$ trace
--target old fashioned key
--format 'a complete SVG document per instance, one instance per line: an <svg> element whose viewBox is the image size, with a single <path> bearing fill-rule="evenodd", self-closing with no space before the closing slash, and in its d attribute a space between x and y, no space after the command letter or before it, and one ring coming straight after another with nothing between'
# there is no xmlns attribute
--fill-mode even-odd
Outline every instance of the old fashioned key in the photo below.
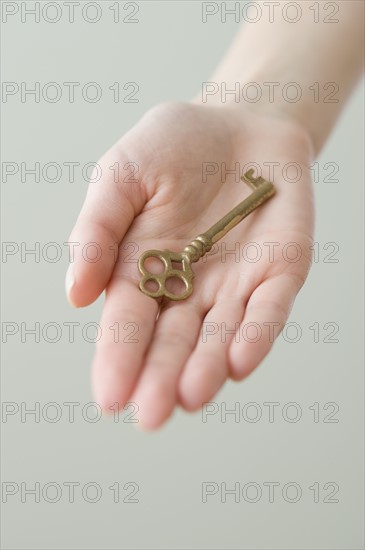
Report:
<svg viewBox="0 0 365 550"><path fill-rule="evenodd" d="M138 267L142 276L139 286L143 293L151 297L156 298L164 296L172 300L182 300L190 296L193 290L192 280L195 276L190 264L198 261L201 257L211 250L212 246L254 210L270 198L275 192L275 186L261 177L252 177L255 170L251 169L240 178L254 190L250 196L245 199L207 231L199 235L187 245L181 253L169 251L151 250L145 251L139 258ZM145 266L145 262L150 258L158 258L164 265L164 272L159 274L151 273ZM178 278L183 282L185 288L183 292L175 294L167 289L166 285L167 279ZM149 283L157 287L156 290L150 290L145 286ZM174 268L173 263L181 264L182 269Z"/></svg>

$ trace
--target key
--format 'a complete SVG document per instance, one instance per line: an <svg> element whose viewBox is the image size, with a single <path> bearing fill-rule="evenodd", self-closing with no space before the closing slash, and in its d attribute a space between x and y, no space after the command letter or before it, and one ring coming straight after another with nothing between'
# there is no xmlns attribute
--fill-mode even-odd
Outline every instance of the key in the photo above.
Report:
<svg viewBox="0 0 365 550"><path fill-rule="evenodd" d="M189 297L193 290L193 282L194 274L191 265L211 250L212 246L224 236L254 210L274 195L275 191L274 185L260 176L254 177L254 169L251 169L240 178L254 191L250 195L209 229L192 240L180 254L169 250L147 250L139 257L138 267L142 277L139 284L141 291L153 298L159 298L163 296L171 300L183 300ZM157 258L162 262L164 269L163 273L156 274L149 271L145 266L145 262L151 258ZM172 278L178 278L184 285L184 290L179 293L174 293L168 290L165 283ZM156 290L149 290L146 285L155 285ZM181 270L172 264L181 264Z"/></svg>

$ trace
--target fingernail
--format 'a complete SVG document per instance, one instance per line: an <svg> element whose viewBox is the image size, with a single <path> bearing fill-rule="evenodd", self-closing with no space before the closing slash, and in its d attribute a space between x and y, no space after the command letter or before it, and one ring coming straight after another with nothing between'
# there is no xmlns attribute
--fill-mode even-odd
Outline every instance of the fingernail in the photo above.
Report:
<svg viewBox="0 0 365 550"><path fill-rule="evenodd" d="M75 279L72 265L70 265L66 273L65 286L66 293L69 303L74 306L76 305L72 302L71 295L71 291L74 285L75 281Z"/></svg>

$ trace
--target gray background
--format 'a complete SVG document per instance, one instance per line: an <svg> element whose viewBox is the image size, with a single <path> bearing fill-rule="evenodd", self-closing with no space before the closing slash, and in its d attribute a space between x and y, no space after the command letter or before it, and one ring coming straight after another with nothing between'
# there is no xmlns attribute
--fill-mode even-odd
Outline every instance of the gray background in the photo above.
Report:
<svg viewBox="0 0 365 550"><path fill-rule="evenodd" d="M47 420L47 410L37 423L30 414L22 421L20 413L2 419L2 481L27 484L57 482L63 489L60 501L52 503L29 496L22 503L20 490L2 506L2 546L7 549L71 549L134 548L355 549L363 547L362 467L363 435L362 279L363 275L363 88L360 84L319 160L320 178L316 186L318 258L289 318L301 326L303 338L293 344L280 337L271 354L248 380L240 384L227 383L215 400L220 410L224 401L229 409L255 401L263 416L256 423L213 414L203 423L201 413L190 415L179 411L161 431L151 434L137 431L124 412L117 423L108 417L94 423L82 417L81 408L92 399L89 384L89 369L94 345L83 340L80 327L99 320L102 299L87 309L73 311L65 300L63 284L68 261L65 243L88 188L79 170L74 183L69 183L66 172L58 183L22 181L18 175L3 181L2 241L28 244L56 242L64 249L61 259L54 263L29 256L24 263L18 253L3 263L2 321L27 324L56 322L64 329L59 343L35 342L31 335L23 344L19 333L9 338L2 351L2 400L20 407L57 402L63 415L55 424ZM105 92L101 102L90 104L79 98L74 103L20 102L18 94L3 104L2 161L34 163L95 162L150 106L167 99L189 100L209 77L239 26L229 18L224 25L214 17L206 25L201 22L201 2L139 2L138 24L113 23L109 2L101 2L104 16L94 25L83 21L78 10L74 24L67 23L67 11L58 24L22 22L18 15L2 25L2 77L4 81L35 82L98 81ZM258 503L236 502L231 494L223 504L220 492L202 503L202 482L235 484L258 483L264 492ZM139 83L139 103L114 103L108 87L117 81ZM121 489L121 502L114 503L111 484L133 482L139 485L138 503L122 502L132 489ZM98 503L85 502L79 488L90 482L98 483L103 493ZM287 482L299 483L303 494L296 504L284 501L281 490ZM297 423L285 421L282 412L289 402L296 402L303 415ZM338 163L338 183L325 183L325 162ZM337 343L324 343L326 322L338 323ZM323 250L327 242L338 243L337 264L324 261L331 249ZM64 322L80 322L73 344L69 342ZM65 481L81 483L75 494L75 502L69 504ZM336 422L323 422L333 408L323 409L328 402L337 403ZM274 422L269 422L266 402L279 402ZM323 502L332 490L327 481L338 484L337 502ZM264 482L281 483L271 503ZM69 421L65 402L78 402L73 423ZM320 502L314 502L313 491L308 488L319 482ZM314 342L313 323L320 323L320 342ZM314 422L312 404L318 402L320 422Z"/></svg>

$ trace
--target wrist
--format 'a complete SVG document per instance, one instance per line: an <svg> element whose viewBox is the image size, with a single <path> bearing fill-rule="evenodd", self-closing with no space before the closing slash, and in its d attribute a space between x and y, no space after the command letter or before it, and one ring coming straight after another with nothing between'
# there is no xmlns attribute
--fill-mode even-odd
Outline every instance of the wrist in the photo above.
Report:
<svg viewBox="0 0 365 550"><path fill-rule="evenodd" d="M299 86L284 87L284 95L280 92L279 83L256 77L241 81L232 82L213 80L202 83L201 91L192 99L192 103L201 105L218 107L229 110L236 109L238 115L244 118L245 114L253 114L261 118L272 118L273 122L280 121L293 129L297 133L302 135L304 140L308 142L308 148L314 157L319 153L327 135L325 128L330 128L330 120L325 124L323 118L323 112L319 113L311 109L311 100L308 93L306 98L302 92L301 97L297 102L287 100L285 95L296 90L299 95ZM337 117L337 113L328 119ZM317 132L317 128L321 128L321 133Z"/></svg>

